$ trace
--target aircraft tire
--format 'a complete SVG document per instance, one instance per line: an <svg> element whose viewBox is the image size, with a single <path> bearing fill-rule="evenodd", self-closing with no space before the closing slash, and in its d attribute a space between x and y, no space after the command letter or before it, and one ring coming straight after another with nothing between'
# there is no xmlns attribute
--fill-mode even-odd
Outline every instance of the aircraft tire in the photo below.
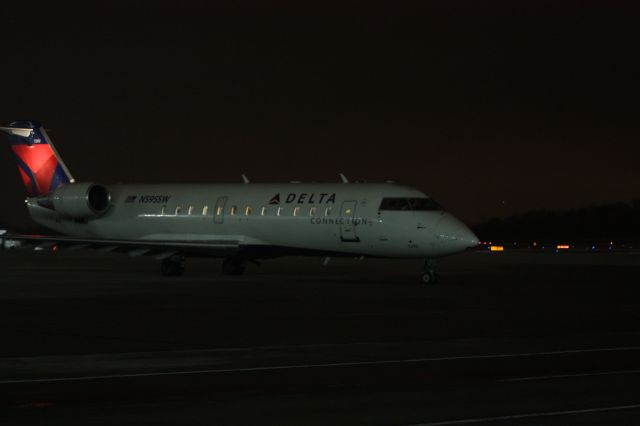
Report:
<svg viewBox="0 0 640 426"><path fill-rule="evenodd" d="M423 284L430 285L437 283L439 278L436 272L434 271L426 271L422 274L421 279Z"/></svg>

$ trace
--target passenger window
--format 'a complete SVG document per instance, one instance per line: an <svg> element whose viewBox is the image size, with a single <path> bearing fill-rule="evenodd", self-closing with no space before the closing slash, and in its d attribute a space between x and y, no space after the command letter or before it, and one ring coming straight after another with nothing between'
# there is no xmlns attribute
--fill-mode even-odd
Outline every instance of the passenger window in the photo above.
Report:
<svg viewBox="0 0 640 426"><path fill-rule="evenodd" d="M208 206L205 205L202 210L202 215L204 216L208 215Z"/></svg>
<svg viewBox="0 0 640 426"><path fill-rule="evenodd" d="M277 212L277 216L281 216L283 212L283 207L278 207Z"/></svg>
<svg viewBox="0 0 640 426"><path fill-rule="evenodd" d="M300 207L298 206L296 206L293 211L293 216L298 216L300 211Z"/></svg>
<svg viewBox="0 0 640 426"><path fill-rule="evenodd" d="M252 207L249 205L248 204L245 208L245 215L247 216L251 215L252 211Z"/></svg>
<svg viewBox="0 0 640 426"><path fill-rule="evenodd" d="M161 216L164 216L165 214L165 206L163 206L161 210Z"/></svg>
<svg viewBox="0 0 640 426"><path fill-rule="evenodd" d="M317 211L316 207L311 207L309 211L309 215L311 216L315 216L316 214L316 209Z"/></svg>
<svg viewBox="0 0 640 426"><path fill-rule="evenodd" d="M325 216L329 216L331 215L332 207L326 207L325 212Z"/></svg>
<svg viewBox="0 0 640 426"><path fill-rule="evenodd" d="M176 216L179 215L182 208L180 205L177 205L175 209L175 214Z"/></svg>
<svg viewBox="0 0 640 426"><path fill-rule="evenodd" d="M230 215L232 215L232 216L236 214L237 210L237 206L232 206L230 209Z"/></svg>
<svg viewBox="0 0 640 426"><path fill-rule="evenodd" d="M216 216L222 216L223 211L223 207L222 206L218 206L216 210Z"/></svg>
<svg viewBox="0 0 640 426"><path fill-rule="evenodd" d="M189 206L188 211L188 215L192 215L194 208L194 206Z"/></svg>
<svg viewBox="0 0 640 426"><path fill-rule="evenodd" d="M265 216L267 212L267 207L264 207L264 205L261 209L261 216Z"/></svg>

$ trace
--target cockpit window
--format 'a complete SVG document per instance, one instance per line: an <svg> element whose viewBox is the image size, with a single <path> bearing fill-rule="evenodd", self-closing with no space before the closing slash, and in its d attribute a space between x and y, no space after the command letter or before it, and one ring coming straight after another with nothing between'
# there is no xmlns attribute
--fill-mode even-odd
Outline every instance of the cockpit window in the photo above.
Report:
<svg viewBox="0 0 640 426"><path fill-rule="evenodd" d="M410 198L409 201L413 210L422 211L437 211L444 210L436 201L430 198Z"/></svg>
<svg viewBox="0 0 640 426"><path fill-rule="evenodd" d="M444 209L441 206L431 198L384 198L381 203L379 210L407 211L411 210L416 211L440 211Z"/></svg>
<svg viewBox="0 0 640 426"><path fill-rule="evenodd" d="M384 198L381 203L379 210L410 210L411 206L407 198Z"/></svg>

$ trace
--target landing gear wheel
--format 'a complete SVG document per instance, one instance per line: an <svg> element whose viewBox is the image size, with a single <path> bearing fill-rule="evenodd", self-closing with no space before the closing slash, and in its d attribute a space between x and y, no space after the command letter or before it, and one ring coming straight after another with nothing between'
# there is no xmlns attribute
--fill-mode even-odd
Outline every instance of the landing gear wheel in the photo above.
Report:
<svg viewBox="0 0 640 426"><path fill-rule="evenodd" d="M222 268L223 275L235 276L244 274L245 269L244 259L234 258L228 258L223 261Z"/></svg>
<svg viewBox="0 0 640 426"><path fill-rule="evenodd" d="M437 283L439 278L436 272L434 271L427 271L422 274L421 278L423 283L426 284L433 284Z"/></svg>
<svg viewBox="0 0 640 426"><path fill-rule="evenodd" d="M433 284L437 283L439 279L438 275L435 271L435 261L432 259L425 259L424 266L424 272L421 277L422 282L425 284Z"/></svg>
<svg viewBox="0 0 640 426"><path fill-rule="evenodd" d="M185 270L184 261L184 256L172 256L172 257L162 260L161 265L161 274L164 276L182 276Z"/></svg>

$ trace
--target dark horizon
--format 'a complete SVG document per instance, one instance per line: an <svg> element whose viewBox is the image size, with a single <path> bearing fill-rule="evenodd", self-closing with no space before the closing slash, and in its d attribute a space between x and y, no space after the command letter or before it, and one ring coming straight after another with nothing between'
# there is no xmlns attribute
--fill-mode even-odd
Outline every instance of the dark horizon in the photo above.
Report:
<svg viewBox="0 0 640 426"><path fill-rule="evenodd" d="M28 11L29 20L9 19L0 29L5 62L0 73L3 83L0 125L22 118L42 121L76 180L109 183L240 182L243 172L253 181L338 181L340 171L353 181L395 181L422 189L469 224L537 209L559 210L639 198L638 89L633 14L621 7L593 2L525 3L493 2L485 5L461 1L420 7L404 5L389 9L326 6L323 10L281 4L270 7L244 3L236 7L157 5L149 2L135 8L102 6L96 10L58 9ZM0 153L0 186L5 197L0 224L22 226L31 222L22 203L25 195L5 136Z"/></svg>

